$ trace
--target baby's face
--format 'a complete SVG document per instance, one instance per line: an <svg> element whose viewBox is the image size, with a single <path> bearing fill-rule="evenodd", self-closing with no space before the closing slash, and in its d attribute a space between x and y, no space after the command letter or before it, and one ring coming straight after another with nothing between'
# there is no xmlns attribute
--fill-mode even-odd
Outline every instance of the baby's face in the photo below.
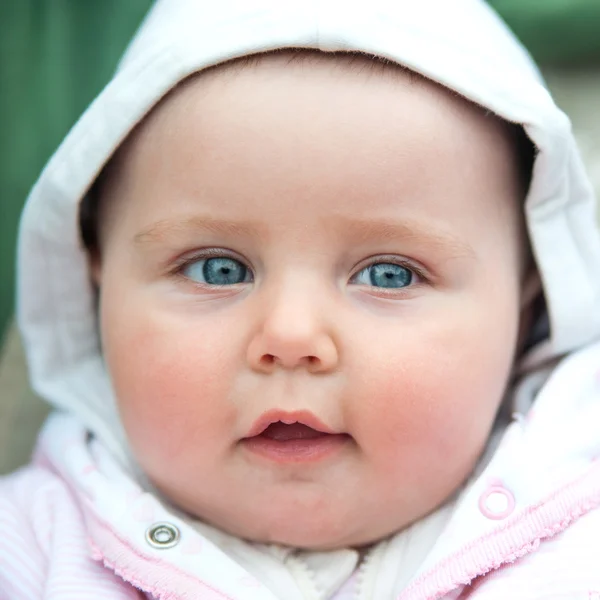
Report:
<svg viewBox="0 0 600 600"><path fill-rule="evenodd" d="M520 261L519 186L508 131L497 121L440 88L397 72L368 70L338 59L293 63L285 56L265 58L257 65L204 74L173 94L152 114L127 148L110 190L99 270L103 346L128 437L137 459L157 487L183 509L220 528L249 539L301 547L330 548L364 544L390 534L442 504L468 476L482 450L507 383L517 340L520 306Z"/></svg>

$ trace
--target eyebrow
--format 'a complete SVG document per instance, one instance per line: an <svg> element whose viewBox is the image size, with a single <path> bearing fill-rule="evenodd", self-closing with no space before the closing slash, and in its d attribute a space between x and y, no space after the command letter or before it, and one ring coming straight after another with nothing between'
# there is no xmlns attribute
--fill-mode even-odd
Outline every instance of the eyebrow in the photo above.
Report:
<svg viewBox="0 0 600 600"><path fill-rule="evenodd" d="M335 220L343 235L351 238L357 243L363 242L375 239L383 241L409 241L436 247L446 252L450 252L457 257L475 257L475 252L470 245L451 232L417 221L403 218L399 223L389 219L374 220L362 220L343 217L339 217Z"/></svg>
<svg viewBox="0 0 600 600"><path fill-rule="evenodd" d="M474 257L475 253L472 247L451 232L442 230L420 222L407 219L397 222L390 219L358 219L341 216L327 218L329 231L336 231L342 237L349 238L357 244L373 240L386 241L408 241L436 247L459 257ZM171 237L176 237L193 232L209 232L224 236L266 239L268 233L265 225L257 221L249 221L239 222L219 219L206 215L196 215L178 220L161 220L151 225L134 236L134 244L142 246L164 243Z"/></svg>
<svg viewBox="0 0 600 600"><path fill-rule="evenodd" d="M250 237L263 237L265 228L259 222L238 222L216 219L207 215L195 215L178 220L172 220L166 219L158 221L135 235L133 239L135 244L142 246L165 242L169 237L177 237L190 232L202 231L229 236Z"/></svg>

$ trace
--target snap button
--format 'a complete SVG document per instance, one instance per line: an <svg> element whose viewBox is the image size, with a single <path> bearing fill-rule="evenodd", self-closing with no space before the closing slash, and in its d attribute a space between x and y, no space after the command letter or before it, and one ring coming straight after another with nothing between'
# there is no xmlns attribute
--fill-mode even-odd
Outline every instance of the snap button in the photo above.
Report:
<svg viewBox="0 0 600 600"><path fill-rule="evenodd" d="M515 507L515 500L513 494L499 483L494 483L480 496L479 503L480 510L484 516L490 519L497 520L504 519L512 513Z"/></svg>
<svg viewBox="0 0 600 600"><path fill-rule="evenodd" d="M150 546L159 549L167 549L173 547L178 544L180 536L180 532L178 528L172 524L165 522L160 523L156 523L146 530L146 540Z"/></svg>

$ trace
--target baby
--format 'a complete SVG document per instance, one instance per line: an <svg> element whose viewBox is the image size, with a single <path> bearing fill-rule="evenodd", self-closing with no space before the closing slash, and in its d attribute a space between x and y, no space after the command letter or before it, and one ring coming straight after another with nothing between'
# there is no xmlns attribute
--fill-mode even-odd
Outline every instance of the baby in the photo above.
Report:
<svg viewBox="0 0 600 600"><path fill-rule="evenodd" d="M20 240L19 313L36 389L58 409L43 428L32 465L0 481L0 600L34 598L321 600L600 598L600 464L600 398L599 239L594 222L594 200L564 115L555 107L521 48L485 6L475 1L402 3L376 0L367 5L329 0L318 3L159 0L132 44L115 78L75 127L39 179L24 213Z"/></svg>

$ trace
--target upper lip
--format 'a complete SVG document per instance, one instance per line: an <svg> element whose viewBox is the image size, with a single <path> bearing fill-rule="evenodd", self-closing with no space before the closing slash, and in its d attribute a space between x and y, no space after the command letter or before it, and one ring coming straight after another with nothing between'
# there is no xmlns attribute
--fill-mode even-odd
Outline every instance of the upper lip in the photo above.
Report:
<svg viewBox="0 0 600 600"><path fill-rule="evenodd" d="M274 409L264 413L255 421L246 437L252 437L260 435L273 423L281 422L287 424L299 423L307 426L319 432L329 434L334 434L338 433L327 426L309 411L304 410L296 411L286 411Z"/></svg>

